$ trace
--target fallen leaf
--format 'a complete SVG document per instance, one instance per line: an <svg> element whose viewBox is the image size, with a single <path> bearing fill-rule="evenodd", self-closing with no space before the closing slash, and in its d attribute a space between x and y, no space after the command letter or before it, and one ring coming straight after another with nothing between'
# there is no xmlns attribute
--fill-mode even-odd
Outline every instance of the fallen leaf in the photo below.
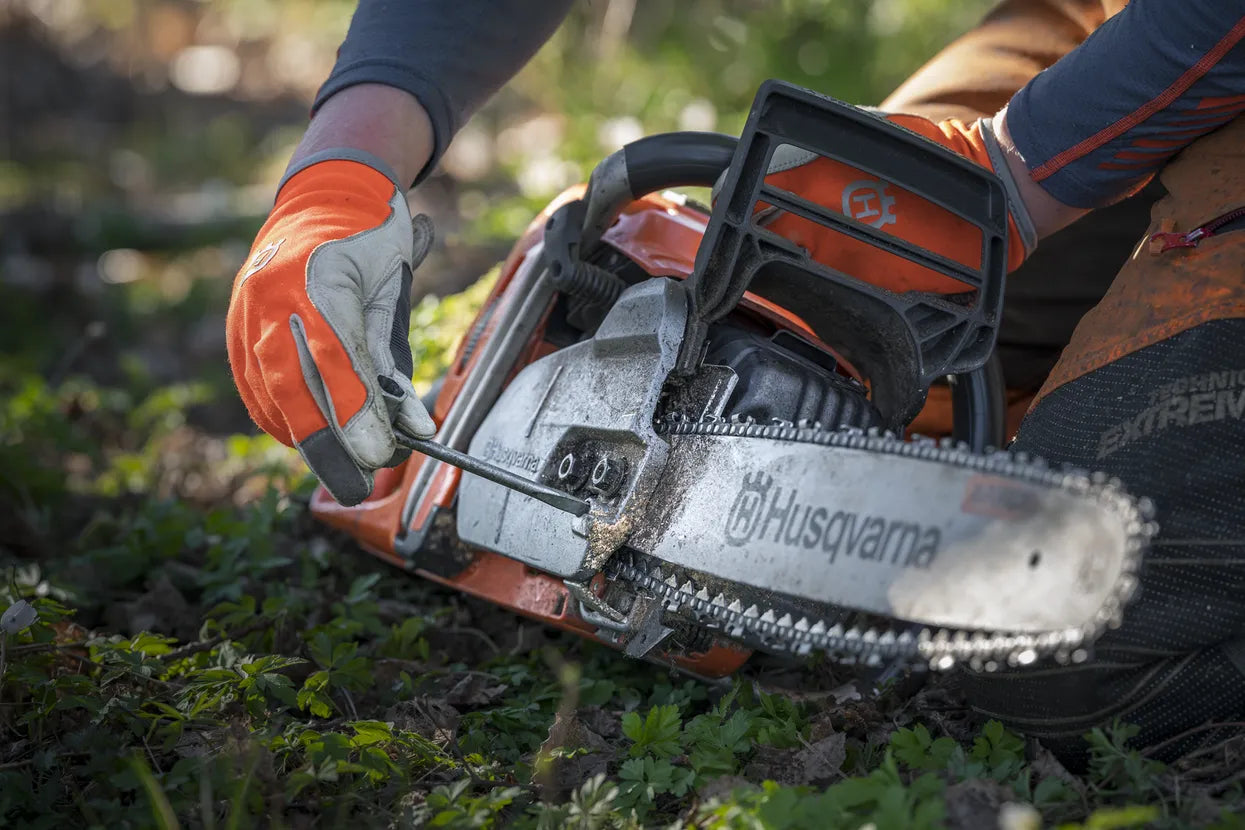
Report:
<svg viewBox="0 0 1245 830"><path fill-rule="evenodd" d="M479 708L493 704L503 696L508 689L507 684L496 682L490 676L475 672L468 672L459 676L451 675L448 679L448 689L444 695L445 701L454 707Z"/></svg>
<svg viewBox="0 0 1245 830"><path fill-rule="evenodd" d="M829 691L829 694L834 698L835 703L839 704L850 701L861 700L862 696L858 690L855 682L849 682Z"/></svg>
<svg viewBox="0 0 1245 830"><path fill-rule="evenodd" d="M590 729L605 738L617 738L622 735L620 715L616 712L612 712L598 706L591 706L579 709L577 715L580 721Z"/></svg>
<svg viewBox="0 0 1245 830"><path fill-rule="evenodd" d="M728 799L735 789L757 790L758 786L742 776L732 775L724 775L706 781L697 791L697 799L701 802L708 802L714 799Z"/></svg>
<svg viewBox="0 0 1245 830"><path fill-rule="evenodd" d="M594 776L607 772L612 754L610 743L587 726L574 713L567 715L558 711L548 736L540 748L536 780L543 799L562 799Z"/></svg>
<svg viewBox="0 0 1245 830"><path fill-rule="evenodd" d="M802 779L799 783L808 784L840 776L841 768L846 759L846 735L842 733L834 733L806 747L795 754L794 761Z"/></svg>
<svg viewBox="0 0 1245 830"><path fill-rule="evenodd" d="M782 749L765 745L760 745L755 748L754 754L743 770L744 777L751 781L761 781L770 780L785 786L794 786L804 783L801 779L800 771L795 762L796 751L789 749Z"/></svg>
<svg viewBox="0 0 1245 830"><path fill-rule="evenodd" d="M454 707L439 699L430 697L424 697L414 700L399 701L385 711L383 720L392 723L396 729L416 733L436 743L448 742L456 729L460 719L460 713Z"/></svg>

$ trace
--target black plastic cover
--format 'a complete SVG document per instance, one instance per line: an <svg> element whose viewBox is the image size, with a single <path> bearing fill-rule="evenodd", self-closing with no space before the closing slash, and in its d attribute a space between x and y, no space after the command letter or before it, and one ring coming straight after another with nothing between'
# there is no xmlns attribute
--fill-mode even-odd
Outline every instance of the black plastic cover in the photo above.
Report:
<svg viewBox="0 0 1245 830"><path fill-rule="evenodd" d="M837 372L833 357L784 330L767 337L735 327L721 324L712 329L705 357L705 364L731 367L738 379L725 408L725 415L750 418L763 425L775 419L793 422L804 420L820 423L826 430L853 427L865 428L881 425L881 417L869 400L863 386Z"/></svg>

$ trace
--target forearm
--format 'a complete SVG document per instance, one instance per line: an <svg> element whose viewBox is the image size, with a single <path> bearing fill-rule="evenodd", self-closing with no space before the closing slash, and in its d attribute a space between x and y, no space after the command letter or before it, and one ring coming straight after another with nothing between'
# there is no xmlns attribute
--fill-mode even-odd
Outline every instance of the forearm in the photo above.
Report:
<svg viewBox="0 0 1245 830"><path fill-rule="evenodd" d="M432 157L434 140L430 119L418 100L408 92L382 84L360 84L343 90L329 99L319 108L294 153L288 169L294 169L316 153L343 148L365 151L388 164L399 182L406 184L414 181Z"/></svg>
<svg viewBox="0 0 1245 830"><path fill-rule="evenodd" d="M1029 165L1016 145L1008 128L1007 106L992 118L991 125L999 147L1006 161L1009 173L1016 185L1016 189L1032 223L1037 241L1047 237L1069 225L1090 211L1065 204L1056 199L1032 179Z"/></svg>
<svg viewBox="0 0 1245 830"><path fill-rule="evenodd" d="M415 182L437 162L455 134L477 109L526 64L564 19L573 0L401 0L360 0L332 73L319 92L314 107L316 124L307 139L317 146L345 137L354 142L366 141L384 151L375 154L391 162L387 152L401 157L403 176L414 163L414 172L400 180L405 186ZM378 97L355 99L354 88L382 86L401 92L406 98L385 93L364 93Z"/></svg>
<svg viewBox="0 0 1245 830"><path fill-rule="evenodd" d="M991 123L1039 240L1070 224L1089 210L1109 205L1137 191L1181 149L1209 132L1238 117L1245 107L1245 54L1239 47L1245 36L1245 20L1238 6L1203 0L1135 0L1126 10L1108 21L1076 49L1022 88Z"/></svg>
<svg viewBox="0 0 1245 830"><path fill-rule="evenodd" d="M1004 117L1008 142L1024 161L1026 185L1033 183L1063 206L1088 209L1110 205L1140 188L1185 146L1245 112L1245 20L1240 5L1209 0L1135 0L1124 11L1104 23L1083 44L1025 86L1008 103ZM1029 188L1041 209L1043 196ZM1055 207L1055 219L1070 214Z"/></svg>

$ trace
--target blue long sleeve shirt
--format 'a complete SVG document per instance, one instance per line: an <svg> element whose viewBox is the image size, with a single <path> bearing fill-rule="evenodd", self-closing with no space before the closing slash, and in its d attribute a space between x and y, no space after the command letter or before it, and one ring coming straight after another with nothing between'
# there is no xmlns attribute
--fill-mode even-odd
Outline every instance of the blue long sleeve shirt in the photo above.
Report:
<svg viewBox="0 0 1245 830"><path fill-rule="evenodd" d="M1112 203L1138 187L1184 146L1245 111L1245 0L1132 0L1130 5L1099 28L1085 42L1021 89L1008 105L1008 127L1035 180L1062 203L1087 209ZM468 118L524 65L558 27L572 6L569 0L360 0L334 70L318 94L315 107L342 88L361 83L381 83L407 90L419 100L431 119L435 138L433 165Z"/></svg>

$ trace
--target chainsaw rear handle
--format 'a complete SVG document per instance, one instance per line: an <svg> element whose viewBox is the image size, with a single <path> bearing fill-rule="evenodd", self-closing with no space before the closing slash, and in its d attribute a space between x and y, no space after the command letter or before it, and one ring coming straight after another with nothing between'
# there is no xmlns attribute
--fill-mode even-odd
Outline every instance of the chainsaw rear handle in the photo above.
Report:
<svg viewBox="0 0 1245 830"><path fill-rule="evenodd" d="M714 132L673 132L646 137L626 145L600 162L591 174L584 200L586 204L581 241L581 259L593 249L627 204L650 193L667 188L683 186L711 187L731 164L738 141L736 137Z"/></svg>
<svg viewBox="0 0 1245 830"><path fill-rule="evenodd" d="M991 448L1002 449L1006 443L1006 387L1001 361L996 350L992 350L985 364L968 372L949 377L952 396L953 438L968 444L971 450L979 453Z"/></svg>

